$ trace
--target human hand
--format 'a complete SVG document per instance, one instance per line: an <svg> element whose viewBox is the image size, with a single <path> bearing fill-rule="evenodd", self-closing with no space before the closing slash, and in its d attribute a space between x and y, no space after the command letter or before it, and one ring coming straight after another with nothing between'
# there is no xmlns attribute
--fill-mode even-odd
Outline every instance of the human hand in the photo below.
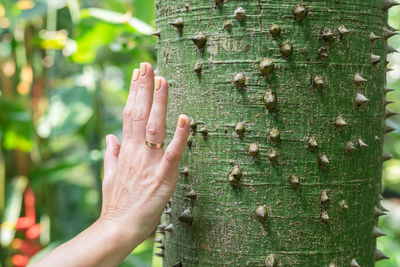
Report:
<svg viewBox="0 0 400 267"><path fill-rule="evenodd" d="M165 135L165 125L168 96L168 87L166 79L162 77L154 77L152 66L148 63L140 63L140 69L134 69L128 98L123 115L123 140L121 146L114 135L108 135L106 139L106 150L104 158L103 199L101 214L99 220L113 223L134 243L141 242L150 235L155 228L174 189L178 178L178 164L185 147L190 130L188 116L180 115L174 136L167 148L150 148L145 144L145 140L155 143L163 143Z"/></svg>

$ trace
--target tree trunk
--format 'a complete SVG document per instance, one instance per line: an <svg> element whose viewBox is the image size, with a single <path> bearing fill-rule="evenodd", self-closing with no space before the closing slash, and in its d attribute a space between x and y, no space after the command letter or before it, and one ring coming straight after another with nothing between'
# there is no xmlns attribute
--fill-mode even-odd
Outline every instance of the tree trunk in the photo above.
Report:
<svg viewBox="0 0 400 267"><path fill-rule="evenodd" d="M387 50L386 41L393 33L387 22L387 10L395 3L381 0L304 1L292 0L225 1L219 0L159 0L155 2L158 34L158 74L166 77L169 83L169 109L167 139L171 139L178 115L183 112L191 117L192 134L181 162L181 174L170 204L171 213L165 216L167 228L161 226L160 232L164 238L165 251L157 253L164 257L164 266L373 266L375 261L386 257L376 250L376 237L382 235L375 226L383 208L380 203L382 161L390 157L386 154L382 155L384 134L393 130L385 125L385 61Z"/></svg>

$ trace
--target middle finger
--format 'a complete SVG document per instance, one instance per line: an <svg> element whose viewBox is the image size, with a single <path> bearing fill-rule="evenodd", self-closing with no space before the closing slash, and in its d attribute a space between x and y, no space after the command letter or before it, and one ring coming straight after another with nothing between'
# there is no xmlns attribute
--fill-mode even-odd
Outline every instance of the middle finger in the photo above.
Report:
<svg viewBox="0 0 400 267"><path fill-rule="evenodd" d="M140 63L140 76L136 83L137 92L136 94L134 108L133 106L132 122L133 142L138 144L139 143L143 143L145 138L145 129L148 119L153 100L154 76L152 66L148 63Z"/></svg>

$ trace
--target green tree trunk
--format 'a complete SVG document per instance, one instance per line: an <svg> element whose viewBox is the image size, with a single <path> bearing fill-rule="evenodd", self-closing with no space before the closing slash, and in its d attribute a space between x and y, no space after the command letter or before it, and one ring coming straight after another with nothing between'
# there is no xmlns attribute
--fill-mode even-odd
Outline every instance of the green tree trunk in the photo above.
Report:
<svg viewBox="0 0 400 267"><path fill-rule="evenodd" d="M385 126L385 76L386 40L394 34L387 24L387 10L394 2L379 0L308 1L286 0L230 1L214 0L159 0L155 2L159 40L158 45L158 74L166 77L169 83L168 141L172 136L175 122L181 112L192 117L192 134L181 163L181 174L167 213L165 224L159 231L164 238L164 266L374 266L374 262L386 257L376 250L376 237L382 234L375 227L383 208L380 203L382 161L388 159L389 155L382 156L384 134L393 129Z"/></svg>

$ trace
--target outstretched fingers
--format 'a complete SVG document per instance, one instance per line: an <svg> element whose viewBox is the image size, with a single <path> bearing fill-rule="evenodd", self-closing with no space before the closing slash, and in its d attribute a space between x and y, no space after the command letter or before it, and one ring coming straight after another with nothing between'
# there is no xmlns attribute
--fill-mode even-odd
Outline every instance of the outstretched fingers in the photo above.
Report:
<svg viewBox="0 0 400 267"><path fill-rule="evenodd" d="M175 185L177 177L176 175L179 161L184 151L190 131L189 120L187 116L183 114L179 116L178 122L174 136L172 140L166 149L163 157L161 163L161 173L164 178L171 184Z"/></svg>
<svg viewBox="0 0 400 267"><path fill-rule="evenodd" d="M127 139L129 142L137 144L144 143L145 134L145 130L153 100L154 76L153 69L150 63L140 63L140 68L139 73L135 70L133 75L131 88L127 103L124 110L124 120L123 139Z"/></svg>

